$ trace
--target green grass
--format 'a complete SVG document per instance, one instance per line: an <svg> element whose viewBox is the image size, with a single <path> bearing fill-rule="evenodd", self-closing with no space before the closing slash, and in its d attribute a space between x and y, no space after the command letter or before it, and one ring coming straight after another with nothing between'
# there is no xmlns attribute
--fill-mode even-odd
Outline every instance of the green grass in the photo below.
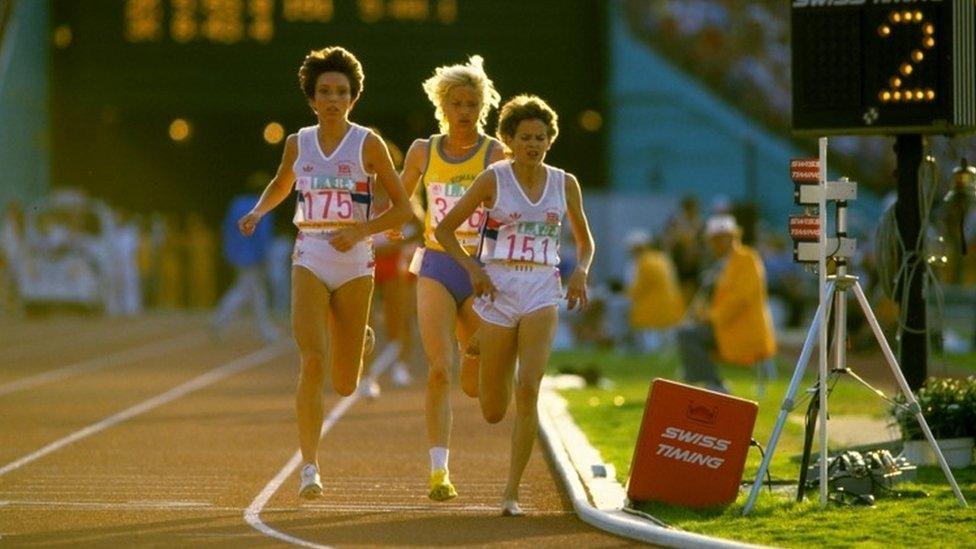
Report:
<svg viewBox="0 0 976 549"><path fill-rule="evenodd" d="M798 504L788 498L763 492L749 517L740 516L745 497L742 493L736 502L724 508L701 511L645 502L637 507L681 529L733 540L790 547L866 547L913 546L976 547L976 466L956 472L956 478L972 508L959 508L939 468L921 468L918 483L898 485L899 490L919 489L929 493L931 497L912 499L879 498L875 508L830 506L821 510L816 499ZM672 355L641 356L599 351L555 352L549 371L578 370L594 364L614 383L614 387L561 391L575 420L607 461L615 465L620 482L626 483L650 382L657 377L677 379L678 360ZM831 394L828 407L832 414L854 414L886 417L887 403L847 378L838 383ZM768 385L765 398L759 400L759 413L753 437L766 445L795 365L779 363L780 379ZM802 425L787 421L770 467L774 479L796 479L799 467L794 458L802 451ZM750 369L723 367L722 374L734 395L755 399L755 372ZM743 479L753 480L761 460L758 451L750 450ZM801 387L806 390L813 382L815 364L811 364ZM805 404L792 413L802 417Z"/></svg>
<svg viewBox="0 0 976 549"><path fill-rule="evenodd" d="M947 367L950 372L957 373L963 373L969 375L976 375L976 353L964 353L960 354L946 354L940 357L935 358L929 369L930 373L938 375Z"/></svg>

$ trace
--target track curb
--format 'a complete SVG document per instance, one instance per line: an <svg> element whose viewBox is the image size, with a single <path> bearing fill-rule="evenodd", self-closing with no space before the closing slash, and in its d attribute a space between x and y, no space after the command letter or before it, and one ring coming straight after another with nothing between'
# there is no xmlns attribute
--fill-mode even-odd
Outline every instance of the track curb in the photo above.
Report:
<svg viewBox="0 0 976 549"><path fill-rule="evenodd" d="M567 402L552 387L548 377L543 380L538 403L540 434L549 457L559 475L578 517L585 522L597 528L627 538L669 547L684 548L748 548L763 547L664 527L630 514L623 510L626 500L626 492L616 479L612 467L605 464L598 450L594 448L569 414Z"/></svg>

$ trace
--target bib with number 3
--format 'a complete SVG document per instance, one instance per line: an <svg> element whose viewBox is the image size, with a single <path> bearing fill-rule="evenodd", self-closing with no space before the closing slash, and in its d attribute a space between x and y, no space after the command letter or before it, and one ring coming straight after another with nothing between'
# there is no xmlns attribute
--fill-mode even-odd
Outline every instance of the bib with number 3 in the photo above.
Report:
<svg viewBox="0 0 976 549"><path fill-rule="evenodd" d="M459 184L443 183L433 183L428 188L428 200L431 211L430 216L430 229L435 229L447 214L457 203L466 191L468 187ZM483 207L479 206L470 217L466 220L456 229L455 233L462 247L472 247L478 245L479 231L485 215Z"/></svg>

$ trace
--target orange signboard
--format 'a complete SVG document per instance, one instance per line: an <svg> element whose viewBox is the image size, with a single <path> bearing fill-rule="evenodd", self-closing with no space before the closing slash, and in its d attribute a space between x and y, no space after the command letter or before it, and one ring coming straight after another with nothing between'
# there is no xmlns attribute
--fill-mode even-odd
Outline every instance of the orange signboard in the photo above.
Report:
<svg viewBox="0 0 976 549"><path fill-rule="evenodd" d="M755 402L663 379L655 379L651 386L633 459L627 493L631 501L654 501L699 508L733 503L737 495L758 409Z"/></svg>

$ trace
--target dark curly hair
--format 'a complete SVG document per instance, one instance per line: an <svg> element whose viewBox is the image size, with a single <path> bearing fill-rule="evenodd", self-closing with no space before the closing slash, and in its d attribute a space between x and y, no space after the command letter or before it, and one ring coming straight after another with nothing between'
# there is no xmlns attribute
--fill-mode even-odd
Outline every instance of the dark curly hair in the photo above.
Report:
<svg viewBox="0 0 976 549"><path fill-rule="evenodd" d="M317 50L312 50L304 59L299 70L299 80L301 89L307 98L313 99L315 94L315 87L318 77L324 72L338 72L346 75L350 83L350 92L354 101L363 90L365 76L360 62L352 53L340 46L331 46Z"/></svg>
<svg viewBox="0 0 976 549"><path fill-rule="evenodd" d="M542 121L546 126L550 142L554 142L559 133L558 126L558 115L544 100L534 95L523 94L512 98L501 107L496 134L498 138L504 142L514 138L519 123L523 121L537 119Z"/></svg>

